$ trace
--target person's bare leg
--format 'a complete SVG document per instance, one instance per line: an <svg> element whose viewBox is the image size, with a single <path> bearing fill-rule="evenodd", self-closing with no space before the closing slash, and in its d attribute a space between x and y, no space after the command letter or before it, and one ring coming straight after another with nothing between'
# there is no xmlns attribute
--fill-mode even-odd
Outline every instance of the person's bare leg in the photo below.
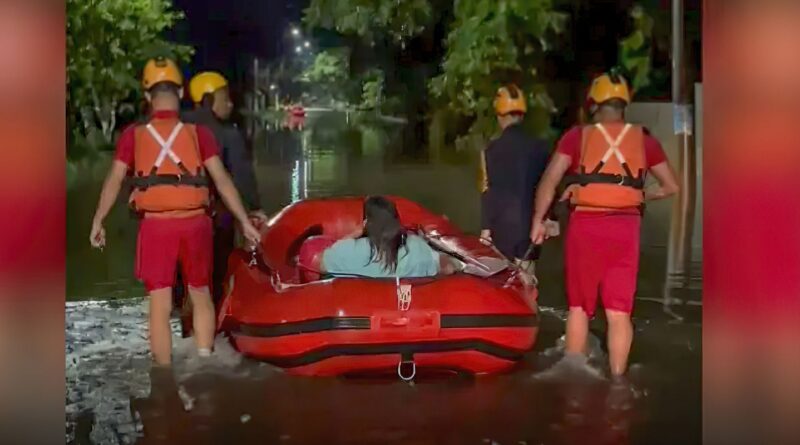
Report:
<svg viewBox="0 0 800 445"><path fill-rule="evenodd" d="M170 322L172 307L172 288L169 287L150 291L149 328L150 346L152 355L154 360L158 365L167 366L171 365L172 337Z"/></svg>
<svg viewBox="0 0 800 445"><path fill-rule="evenodd" d="M586 348L588 335L589 319L587 313L580 307L570 307L566 325L565 350L567 354L586 354Z"/></svg>
<svg viewBox="0 0 800 445"><path fill-rule="evenodd" d="M209 287L196 288L189 286L189 293L193 309L193 327L195 343L199 351L206 351L210 352L213 347L215 330L215 312L213 303L211 297Z"/></svg>
<svg viewBox="0 0 800 445"><path fill-rule="evenodd" d="M608 330L607 339L609 354L609 365L612 376L620 376L624 374L626 370L633 337L633 328L630 315L625 312L610 310L606 310L606 314L608 325Z"/></svg>

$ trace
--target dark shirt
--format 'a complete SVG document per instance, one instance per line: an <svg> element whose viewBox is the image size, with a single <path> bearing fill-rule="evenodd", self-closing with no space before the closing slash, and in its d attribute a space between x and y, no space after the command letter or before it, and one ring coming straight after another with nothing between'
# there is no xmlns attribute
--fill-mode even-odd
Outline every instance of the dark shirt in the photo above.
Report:
<svg viewBox="0 0 800 445"><path fill-rule="evenodd" d="M547 165L549 156L546 141L528 136L520 125L513 125L506 128L500 137L491 142L485 151L486 169L488 188L482 195L482 228L491 230L494 243L503 254L512 258L522 258L529 244L529 237L536 187L542 176Z"/></svg>
<svg viewBox="0 0 800 445"><path fill-rule="evenodd" d="M260 199L252 161L246 148L244 139L239 131L234 125L221 122L210 109L200 108L182 113L182 119L189 123L195 123L209 128L214 135L220 148L221 157L224 165L231 175L233 181L242 198L245 207L250 211L261 209Z"/></svg>

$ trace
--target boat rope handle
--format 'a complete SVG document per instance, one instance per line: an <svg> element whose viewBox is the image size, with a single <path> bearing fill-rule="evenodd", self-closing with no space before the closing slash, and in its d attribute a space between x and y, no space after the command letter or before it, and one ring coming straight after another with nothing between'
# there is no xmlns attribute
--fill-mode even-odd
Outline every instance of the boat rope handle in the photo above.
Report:
<svg viewBox="0 0 800 445"><path fill-rule="evenodd" d="M256 246L253 246L251 250L251 258L248 265L251 268L257 265L257 250Z"/></svg>
<svg viewBox="0 0 800 445"><path fill-rule="evenodd" d="M413 360L407 361L401 360L398 364L397 368L397 372L400 379L406 382L409 382L413 380L416 374L416 365ZM410 376L404 376L403 373L402 368L404 364L411 364L412 370Z"/></svg>

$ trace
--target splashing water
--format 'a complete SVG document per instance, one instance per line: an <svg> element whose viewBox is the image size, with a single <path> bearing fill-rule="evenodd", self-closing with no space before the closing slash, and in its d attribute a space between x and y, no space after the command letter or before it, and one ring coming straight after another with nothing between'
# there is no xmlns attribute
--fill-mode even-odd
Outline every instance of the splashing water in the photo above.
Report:
<svg viewBox="0 0 800 445"><path fill-rule="evenodd" d="M148 303L147 299L132 299L124 301L95 301L67 303L65 316L66 334L66 389L65 400L66 410L67 442L74 440L76 426L80 423L91 423L89 438L93 443L134 443L141 434L142 425L131 413L131 398L148 398L151 389L150 370L152 365L147 331ZM197 374L217 373L239 376L245 374L252 377L268 368L252 367L245 369L241 366L242 358L223 337L217 337L213 355L207 358L199 357L192 338L179 339L180 321L173 318L171 325L173 336L173 371L177 382L183 382ZM195 398L184 389L180 395L187 411L193 410Z"/></svg>
<svg viewBox="0 0 800 445"><path fill-rule="evenodd" d="M553 307L545 306L539 306L540 313L554 316L565 323L568 315L568 311L564 309L558 309Z"/></svg>
<svg viewBox="0 0 800 445"><path fill-rule="evenodd" d="M130 397L146 397L150 389L148 373L150 364L147 333L145 328L147 317L147 301L138 298L121 305L107 302L90 302L68 303L66 307L66 402L67 441L73 438L75 424L82 419L91 418L92 426L90 438L94 443L109 443L121 438L121 443L133 443L140 429L131 414L129 403ZM179 329L175 322L172 327L175 333Z"/></svg>
<svg viewBox="0 0 800 445"><path fill-rule="evenodd" d="M600 340L595 336L589 333L587 341L587 355L565 354L565 336L561 336L556 342L555 346L547 349L541 353L542 357L549 359L557 358L557 361L548 368L534 375L534 378L538 380L567 380L576 379L605 380L605 377L598 363L602 363L606 356L602 349Z"/></svg>

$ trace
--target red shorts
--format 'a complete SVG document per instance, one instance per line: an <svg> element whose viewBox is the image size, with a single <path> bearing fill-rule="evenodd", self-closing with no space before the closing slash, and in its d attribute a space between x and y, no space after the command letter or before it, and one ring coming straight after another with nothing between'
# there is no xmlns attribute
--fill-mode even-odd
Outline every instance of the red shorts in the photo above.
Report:
<svg viewBox="0 0 800 445"><path fill-rule="evenodd" d="M143 282L148 292L174 286L177 264L181 263L183 278L189 286L198 288L208 286L211 278L213 255L213 231L211 218L205 215L183 218L143 218L140 224L137 243L136 277Z"/></svg>
<svg viewBox="0 0 800 445"><path fill-rule="evenodd" d="M599 293L605 309L632 313L633 301L636 290L639 259L641 217L637 214L597 214L577 211L571 215L566 235L565 246L565 271L567 300L570 308L581 307L591 318L594 314Z"/></svg>

